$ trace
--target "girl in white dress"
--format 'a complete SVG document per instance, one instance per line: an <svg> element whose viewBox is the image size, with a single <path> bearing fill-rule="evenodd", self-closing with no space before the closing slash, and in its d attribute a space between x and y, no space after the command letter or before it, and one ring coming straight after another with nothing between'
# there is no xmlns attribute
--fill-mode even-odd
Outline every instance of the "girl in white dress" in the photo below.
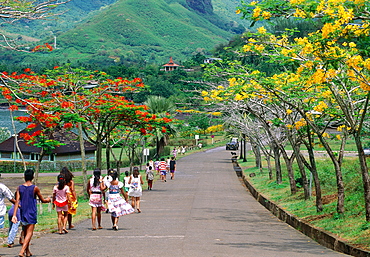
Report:
<svg viewBox="0 0 370 257"><path fill-rule="evenodd" d="M134 167L133 169L133 173L130 177L129 184L130 184L130 188L128 194L131 198L131 204L134 209L136 208L139 214L140 212L141 214L140 205L140 198L142 195L142 186L144 183L141 175L140 175L138 167Z"/></svg>
<svg viewBox="0 0 370 257"><path fill-rule="evenodd" d="M113 227L112 226L113 230L118 230L118 223L119 217L125 215L130 214L135 212L131 205L127 202L128 198L127 194L124 190L124 184L117 180L118 173L115 170L110 173L112 179L111 181L107 180L105 183L103 190L108 189L108 208L111 215L111 219ZM121 197L120 193L122 194L125 199Z"/></svg>

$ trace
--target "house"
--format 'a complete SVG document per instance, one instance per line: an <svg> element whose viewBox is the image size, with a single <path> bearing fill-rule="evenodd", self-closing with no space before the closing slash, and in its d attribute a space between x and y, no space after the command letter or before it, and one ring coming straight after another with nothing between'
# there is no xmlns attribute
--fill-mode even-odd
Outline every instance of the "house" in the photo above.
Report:
<svg viewBox="0 0 370 257"><path fill-rule="evenodd" d="M78 135L71 131L66 131L58 130L52 133L51 138L65 144L60 146L53 149L51 153L47 154L43 157L43 161L53 161L51 162L61 161L80 160L81 158L80 145ZM27 130L23 130L19 132L17 138L19 147L22 153L23 157L25 161L36 161L39 159L41 148L34 146L26 144L23 138L19 136L22 133L26 133L31 134L36 131L40 129L40 127L37 127L31 131ZM0 145L0 160L13 160L20 161L22 160L15 143L15 139L14 134L13 136L4 141ZM85 149L86 159L94 160L95 156L96 146L86 141L84 143Z"/></svg>
<svg viewBox="0 0 370 257"><path fill-rule="evenodd" d="M179 65L175 63L174 64L172 57L170 57L170 61L167 63L161 66L165 68L163 69L161 69L165 71L166 71L166 72L175 70L179 68L180 67L184 67Z"/></svg>
<svg viewBox="0 0 370 257"><path fill-rule="evenodd" d="M213 63L217 61L222 61L222 59L220 58L206 58L205 60L204 58L204 63Z"/></svg>

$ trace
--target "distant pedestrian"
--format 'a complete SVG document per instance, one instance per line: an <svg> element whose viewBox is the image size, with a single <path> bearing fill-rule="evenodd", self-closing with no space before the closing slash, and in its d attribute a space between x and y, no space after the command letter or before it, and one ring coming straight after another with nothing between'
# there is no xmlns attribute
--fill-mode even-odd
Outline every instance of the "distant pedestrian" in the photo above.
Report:
<svg viewBox="0 0 370 257"><path fill-rule="evenodd" d="M158 166L159 166L160 175L161 181L167 182L166 181L167 167L167 163L163 157L161 160L162 161L160 161Z"/></svg>
<svg viewBox="0 0 370 257"><path fill-rule="evenodd" d="M152 190L153 181L154 179L154 174L151 166L150 165L146 173L146 178L148 185L148 190Z"/></svg>
<svg viewBox="0 0 370 257"><path fill-rule="evenodd" d="M33 233L35 225L37 222L37 216L36 195L42 203L50 203L51 201L50 197L44 199L39 188L31 183L34 177L34 171L31 169L27 169L24 173L25 184L20 185L17 189L16 194L16 202L14 207L14 211L12 219L13 224L18 222L17 215L18 208L20 208L20 212L22 229L24 233L24 239L22 247L19 253L19 256L33 256L29 248Z"/></svg>
<svg viewBox="0 0 370 257"><path fill-rule="evenodd" d="M128 202L128 196L124 189L124 184L117 179L118 173L113 170L110 174L112 181L106 181L103 189L107 188L108 194L108 208L111 215L111 219L113 227L112 226L113 230L118 230L118 223L119 217L125 215L133 213L135 211L132 207ZM123 199L120 194L125 198Z"/></svg>
<svg viewBox="0 0 370 257"><path fill-rule="evenodd" d="M72 173L67 167L63 167L61 171L61 174L63 174L65 178L66 184L69 188L69 193L68 212L68 216L67 220L68 224L68 228L70 229L74 228L74 225L72 223L72 218L77 212L78 203L77 196L75 189L75 184L73 180L74 175Z"/></svg>
<svg viewBox="0 0 370 257"><path fill-rule="evenodd" d="M102 207L102 212L106 212L107 213L109 212L108 207L108 201L109 193L108 191L104 191L103 194L103 199L104 205ZM107 171L107 175L103 178L103 184L105 184L107 182L111 182L112 180L111 174L113 173L113 169L111 168L110 167Z"/></svg>
<svg viewBox="0 0 370 257"><path fill-rule="evenodd" d="M174 178L174 174L176 169L176 162L174 157L172 157L170 163L169 167L170 166L169 170L170 168L170 172L171 180L175 179Z"/></svg>
<svg viewBox="0 0 370 257"><path fill-rule="evenodd" d="M151 159L150 158L149 165L150 167L151 165L153 172L155 170L154 161Z"/></svg>
<svg viewBox="0 0 370 257"><path fill-rule="evenodd" d="M172 152L172 156L173 154L174 159L176 159L177 153L178 152L176 148L175 146Z"/></svg>
<svg viewBox="0 0 370 257"><path fill-rule="evenodd" d="M124 184L124 188L126 193L128 193L130 186L129 182L130 178L130 175L128 171L125 171Z"/></svg>
<svg viewBox="0 0 370 257"><path fill-rule="evenodd" d="M63 174L59 174L57 178L58 184L54 186L53 191L53 209L55 206L58 217L58 233L61 234L68 233L66 226L68 218L68 203L70 199L69 195L70 191L69 187L66 185L66 181L64 176Z"/></svg>
<svg viewBox="0 0 370 257"><path fill-rule="evenodd" d="M101 210L103 205L102 198L102 182L103 180L101 176L101 172L100 169L95 169L93 172L93 176L89 181L87 185L87 191L90 197L89 198L89 205L91 206L92 210L92 229L93 231L97 229L96 226L96 220L98 223L98 229L102 229L101 222Z"/></svg>
<svg viewBox="0 0 370 257"><path fill-rule="evenodd" d="M136 208L139 214L140 212L141 214L140 203L140 198L142 195L142 184L144 183L140 174L139 171L138 167L134 167L133 169L133 173L130 177L129 184L130 182L130 188L128 194L131 198L131 204L134 209Z"/></svg>
<svg viewBox="0 0 370 257"><path fill-rule="evenodd" d="M160 172L159 168L159 164L160 162L158 158L154 163L154 167L157 173L158 176Z"/></svg>

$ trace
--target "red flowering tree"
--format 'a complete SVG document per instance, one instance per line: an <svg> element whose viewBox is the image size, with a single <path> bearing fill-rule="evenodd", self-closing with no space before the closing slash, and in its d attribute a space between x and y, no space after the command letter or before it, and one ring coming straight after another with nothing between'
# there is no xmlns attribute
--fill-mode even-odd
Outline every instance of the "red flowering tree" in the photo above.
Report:
<svg viewBox="0 0 370 257"><path fill-rule="evenodd" d="M97 145L97 165L101 168L101 153L103 142L108 140L112 131L118 126L125 126L132 127L145 134L147 129L164 122L146 111L147 107L138 105L124 98L124 93L133 92L145 87L140 79L128 80L121 78L111 79L103 72L96 71L92 72L82 69L67 67L55 67L42 75L38 75L27 69L24 74L13 74L2 73L3 86L1 90L3 95L10 103L10 109L15 110L20 105L26 106L30 117L17 119L32 123L28 126L34 126L39 123L42 127L42 133L29 139L29 143L44 149L57 146L57 142L44 139L41 135L47 135L47 132L57 129L71 129L76 127L79 132L83 172L85 185L87 184L86 167L84 154L83 131L89 140Z"/></svg>

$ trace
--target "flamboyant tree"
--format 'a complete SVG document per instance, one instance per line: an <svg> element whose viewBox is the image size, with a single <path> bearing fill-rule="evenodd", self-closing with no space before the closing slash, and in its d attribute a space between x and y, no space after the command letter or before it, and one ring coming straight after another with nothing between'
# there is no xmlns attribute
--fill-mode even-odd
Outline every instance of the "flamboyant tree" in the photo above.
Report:
<svg viewBox="0 0 370 257"><path fill-rule="evenodd" d="M133 92L144 87L140 79L128 80L121 78L109 79L105 73L96 71L92 72L82 69L67 67L56 67L42 75L38 75L27 69L25 74L12 74L2 73L3 87L1 88L4 96L11 104L11 109L16 109L18 104L26 106L30 116L21 118L26 122L31 122L29 128L41 123L42 132L49 131L59 128L69 129L76 127L79 132L82 162L85 186L87 182L86 169L84 157L83 129L87 134L88 138L94 138L93 142L97 144L99 148L112 130L119 125L136 126L143 134L152 123L158 124L163 121L145 111L146 107L137 105L131 101L126 100L123 95L128 92ZM40 139L36 134L34 139L29 138L29 144L38 145ZM45 140L50 144L53 142ZM101 163L101 153L99 158Z"/></svg>

